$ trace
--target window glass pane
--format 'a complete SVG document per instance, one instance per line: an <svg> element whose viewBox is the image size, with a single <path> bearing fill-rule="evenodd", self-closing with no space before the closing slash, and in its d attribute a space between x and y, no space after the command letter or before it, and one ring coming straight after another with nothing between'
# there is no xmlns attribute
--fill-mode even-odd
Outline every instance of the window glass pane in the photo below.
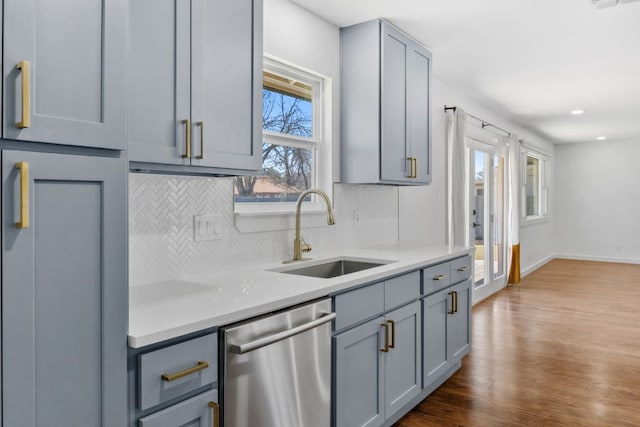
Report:
<svg viewBox="0 0 640 427"><path fill-rule="evenodd" d="M236 202L295 202L302 192L314 186L314 171L316 152L315 148L300 147L298 141L292 140L289 146L286 140L278 139L279 144L263 141L262 157L262 175L250 177L238 177L234 179L234 198ZM283 135L290 135L300 138L313 138L313 112L312 89L310 85L292 80L272 73L265 72L263 92L263 130Z"/></svg>
<svg viewBox="0 0 640 427"><path fill-rule="evenodd" d="M539 186L540 180L540 161L538 158L527 156L526 187L526 212L527 216L538 216L540 213L539 207L540 195L540 190Z"/></svg>

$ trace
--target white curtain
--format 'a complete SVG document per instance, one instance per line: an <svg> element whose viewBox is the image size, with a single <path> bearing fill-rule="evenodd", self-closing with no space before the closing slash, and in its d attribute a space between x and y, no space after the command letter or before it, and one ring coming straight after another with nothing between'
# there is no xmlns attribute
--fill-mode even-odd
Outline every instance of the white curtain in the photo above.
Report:
<svg viewBox="0 0 640 427"><path fill-rule="evenodd" d="M452 246L470 246L470 185L469 173L470 169L469 156L469 141L466 135L466 128L467 116L463 109L457 107L456 109L447 111L448 184L448 210L449 214L448 231L448 244Z"/></svg>
<svg viewBox="0 0 640 427"><path fill-rule="evenodd" d="M521 156L520 143L517 135L512 133L509 137L508 144L508 167L507 171L508 177L507 229L507 243L508 247L507 260L507 271L509 272L508 283L512 283L516 284L520 282L520 240L519 236L520 224L520 166Z"/></svg>

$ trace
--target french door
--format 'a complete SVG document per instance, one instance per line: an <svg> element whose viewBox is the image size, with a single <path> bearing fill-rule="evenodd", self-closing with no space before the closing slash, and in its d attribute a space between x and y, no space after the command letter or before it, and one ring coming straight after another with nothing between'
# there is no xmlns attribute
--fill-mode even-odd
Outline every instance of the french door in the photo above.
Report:
<svg viewBox="0 0 640 427"><path fill-rule="evenodd" d="M506 282L506 214L506 152L503 147L472 140L471 149L472 170L471 179L471 204L472 214L471 241L475 242L474 276L473 297L474 302L481 300L503 288Z"/></svg>

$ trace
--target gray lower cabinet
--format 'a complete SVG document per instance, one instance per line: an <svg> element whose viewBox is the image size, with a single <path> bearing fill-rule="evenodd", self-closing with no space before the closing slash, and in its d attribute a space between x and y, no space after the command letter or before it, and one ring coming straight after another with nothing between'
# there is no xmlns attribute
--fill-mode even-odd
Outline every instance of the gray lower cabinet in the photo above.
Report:
<svg viewBox="0 0 640 427"><path fill-rule="evenodd" d="M335 370L334 425L340 427L363 426L372 427L382 425L387 419L418 395L421 390L421 362L420 357L421 347L420 334L421 326L419 301L415 301L381 316L334 336Z"/></svg>
<svg viewBox="0 0 640 427"><path fill-rule="evenodd" d="M175 167L201 167L214 168L222 173L249 173L262 169L262 0L188 0L177 2L173 0L130 0L130 23L128 124L129 158L133 163L161 164L166 166L148 166L160 170L183 170Z"/></svg>
<svg viewBox="0 0 640 427"><path fill-rule="evenodd" d="M431 183L430 136L430 91L431 53L416 41L384 20L373 20L341 29L341 48L342 96L341 107L342 121L342 181L352 183L425 184Z"/></svg>
<svg viewBox="0 0 640 427"><path fill-rule="evenodd" d="M2 426L7 427L125 426L127 418L127 346L127 267L126 160L119 159L4 150L2 154L2 376Z"/></svg>
<svg viewBox="0 0 640 427"><path fill-rule="evenodd" d="M82 0L57 1L43 0L4 0L3 101L3 137L10 139L123 150L126 146L126 39L127 0L92 1Z"/></svg>
<svg viewBox="0 0 640 427"><path fill-rule="evenodd" d="M158 344L149 349L132 350L130 357L130 370L133 374L130 378L131 401L130 426L150 427L219 426L220 414L218 403L218 336L216 332L190 339Z"/></svg>
<svg viewBox="0 0 640 427"><path fill-rule="evenodd" d="M469 353L471 344L470 314L471 310L471 281L467 280L461 283L446 288L423 299L423 366L423 385L425 389L445 373L465 355Z"/></svg>
<svg viewBox="0 0 640 427"><path fill-rule="evenodd" d="M140 427L206 427L210 426L215 427L219 426L219 415L218 409L215 405L218 400L218 395L217 390L211 390L176 404L140 419L139 424Z"/></svg>

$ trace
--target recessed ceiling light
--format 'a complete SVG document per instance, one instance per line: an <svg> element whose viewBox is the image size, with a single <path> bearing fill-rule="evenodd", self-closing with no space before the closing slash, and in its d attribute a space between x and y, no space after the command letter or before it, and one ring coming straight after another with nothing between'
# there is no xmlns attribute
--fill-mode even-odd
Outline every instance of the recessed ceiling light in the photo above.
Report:
<svg viewBox="0 0 640 427"><path fill-rule="evenodd" d="M599 136L595 138L597 139L595 140L606 140L606 136Z"/></svg>
<svg viewBox="0 0 640 427"><path fill-rule="evenodd" d="M584 113L584 110L572 110L570 113L573 115L580 115Z"/></svg>

